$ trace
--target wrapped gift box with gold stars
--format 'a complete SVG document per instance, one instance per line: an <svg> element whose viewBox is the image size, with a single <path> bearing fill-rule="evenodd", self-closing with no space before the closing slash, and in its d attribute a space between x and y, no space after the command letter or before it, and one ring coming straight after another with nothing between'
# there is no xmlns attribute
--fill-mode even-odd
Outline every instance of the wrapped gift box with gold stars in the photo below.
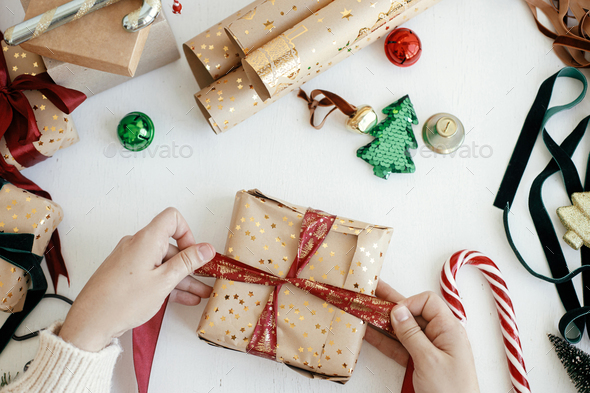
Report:
<svg viewBox="0 0 590 393"><path fill-rule="evenodd" d="M32 249L32 253L40 256L44 256L45 250L53 232L61 221L63 217L63 212L61 207L53 201L43 198L17 187L0 179L0 233L29 233L35 236ZM24 304L27 290L30 284L29 278L25 271L0 258L0 311L15 313L21 311Z"/></svg>
<svg viewBox="0 0 590 393"><path fill-rule="evenodd" d="M49 157L60 149L67 147L79 141L78 134L70 115L61 111L38 90L25 90L23 92L32 107L41 136L39 140L33 143L36 150L43 155ZM8 46L5 42L1 41L2 54L7 62L9 77L11 81L21 74L36 75L46 71L41 56L24 50L19 46ZM4 136L0 140L0 152L7 163L16 166L19 170L24 169L22 165L16 161L10 152Z"/></svg>
<svg viewBox="0 0 590 393"><path fill-rule="evenodd" d="M276 299L277 315L277 343L276 360L284 363L311 377L346 382L352 374L362 345L366 324L359 319L293 286L283 286ZM269 197L256 190L237 192L225 250L226 255L242 262L280 277L286 277L297 254L301 226L306 208ZM297 277L320 282L361 293L374 295L379 275L392 234L392 228L372 225L338 216L320 247ZM270 296L274 296L274 287L218 279L215 283L212 295L198 327L198 336L212 344L246 352L255 327Z"/></svg>

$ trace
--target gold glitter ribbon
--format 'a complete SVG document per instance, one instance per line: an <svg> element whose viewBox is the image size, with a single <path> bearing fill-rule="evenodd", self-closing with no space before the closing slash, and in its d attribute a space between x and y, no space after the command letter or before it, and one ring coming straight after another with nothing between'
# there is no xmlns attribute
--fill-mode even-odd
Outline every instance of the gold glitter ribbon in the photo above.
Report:
<svg viewBox="0 0 590 393"><path fill-rule="evenodd" d="M95 0L85 0L72 20L76 20L87 14L95 4Z"/></svg>
<svg viewBox="0 0 590 393"><path fill-rule="evenodd" d="M44 13L41 18L35 29L35 31L32 37L33 38L35 38L44 33L51 24L53 20L54 14L56 13L57 7Z"/></svg>

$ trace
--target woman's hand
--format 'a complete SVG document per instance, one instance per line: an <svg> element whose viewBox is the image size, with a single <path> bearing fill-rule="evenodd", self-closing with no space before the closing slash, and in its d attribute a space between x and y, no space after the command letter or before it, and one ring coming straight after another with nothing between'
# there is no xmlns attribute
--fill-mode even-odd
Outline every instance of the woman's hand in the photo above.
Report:
<svg viewBox="0 0 590 393"><path fill-rule="evenodd" d="M471 347L465 330L441 298L432 292L425 292L406 299L384 282L379 281L376 294L380 298L399 303L391 312L392 325L399 342L387 337L371 328L367 329L365 339L383 353L405 367L411 355L415 369L413 377L413 384L416 393L479 393L477 377Z"/></svg>
<svg viewBox="0 0 590 393"><path fill-rule="evenodd" d="M208 243L196 244L186 221L176 209L168 208L158 215L144 228L132 236L127 236L123 238L86 284L70 310L59 334L66 341L84 350L91 351L98 351L108 345L113 337L117 337L128 330L143 324L153 317L161 307L166 297L171 294L171 300L185 305L197 305L202 298L208 298L212 288L187 275L212 259L215 254L214 248ZM169 243L170 237L176 240L178 248Z"/></svg>

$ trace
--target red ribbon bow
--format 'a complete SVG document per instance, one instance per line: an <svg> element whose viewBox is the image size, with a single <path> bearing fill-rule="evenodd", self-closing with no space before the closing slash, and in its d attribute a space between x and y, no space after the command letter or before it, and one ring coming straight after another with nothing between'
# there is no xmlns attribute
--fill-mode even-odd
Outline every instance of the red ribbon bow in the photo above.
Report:
<svg viewBox="0 0 590 393"><path fill-rule="evenodd" d="M38 152L32 143L39 140L41 135L37 126L35 116L30 104L23 92L25 90L38 90L62 112L69 114L87 98L85 94L75 90L56 85L46 72L34 76L30 75L19 75L11 83L8 72L7 63L3 55L0 58L0 137L5 136L8 147L17 162L26 167L31 166L47 158ZM3 35L0 31L0 40L3 40Z"/></svg>
<svg viewBox="0 0 590 393"><path fill-rule="evenodd" d="M38 141L41 135L37 126L35 116L30 104L23 92L25 90L38 90L62 112L69 114L87 98L85 94L75 90L56 85L46 72L34 76L30 75L20 75L11 82L9 77L6 59L2 53L0 59L0 138L4 136L8 147L15 160L25 167L31 166L48 158L37 151L32 142ZM57 230L53 232L45 255L54 287L56 290L59 275L64 275L69 280L67 269L61 253L59 236ZM4 158L0 156L0 176L16 186L48 199L52 199L50 195L20 173L16 167L5 162ZM0 41L3 40L3 35L0 31Z"/></svg>

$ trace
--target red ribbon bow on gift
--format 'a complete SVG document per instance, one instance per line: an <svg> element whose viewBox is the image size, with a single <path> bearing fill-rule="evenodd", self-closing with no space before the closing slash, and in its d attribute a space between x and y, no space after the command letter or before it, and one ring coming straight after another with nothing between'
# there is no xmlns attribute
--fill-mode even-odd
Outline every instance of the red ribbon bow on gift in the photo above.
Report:
<svg viewBox="0 0 590 393"><path fill-rule="evenodd" d="M15 160L25 167L31 166L42 161L47 158L36 149L32 142L38 141L41 135L37 126L35 116L30 104L23 92L25 90L38 90L62 112L69 114L87 98L85 94L75 90L56 85L46 72L34 76L30 75L20 75L11 82L9 77L6 59L0 53L0 138L4 136L8 147ZM61 254L59 236L56 229L53 234L47 248L45 255L54 287L56 289L59 275L63 275L69 280L68 272ZM0 176L16 186L48 199L52 199L50 195L34 183L22 175L16 167L7 163L4 158L0 156ZM0 31L0 41L4 40L3 35Z"/></svg>
<svg viewBox="0 0 590 393"><path fill-rule="evenodd" d="M223 255L218 254L208 263L193 273L197 275L250 283L275 287L274 296L271 296L260 316L249 343L246 352L276 361L277 329L276 299L282 285L291 285L333 305L385 332L393 335L390 314L395 304L375 297L326 284L297 277L326 237L336 217L317 210L308 209L302 222L297 255L286 277L282 278L265 272ZM167 298L158 313L147 323L133 330L133 357L139 393L147 393L154 354L168 299ZM401 393L414 393L412 381L413 364L410 357Z"/></svg>
<svg viewBox="0 0 590 393"><path fill-rule="evenodd" d="M8 72L7 63L3 55L0 58L0 135L5 137L8 147L17 162L26 167L31 166L47 158L38 152L32 143L39 140L41 135L37 126L35 116L30 104L23 92L25 90L38 90L62 112L69 114L83 102L87 97L81 92L63 87L55 84L49 75L45 72L34 76L30 75L19 75L11 83ZM0 41L3 40L3 35L0 31Z"/></svg>

